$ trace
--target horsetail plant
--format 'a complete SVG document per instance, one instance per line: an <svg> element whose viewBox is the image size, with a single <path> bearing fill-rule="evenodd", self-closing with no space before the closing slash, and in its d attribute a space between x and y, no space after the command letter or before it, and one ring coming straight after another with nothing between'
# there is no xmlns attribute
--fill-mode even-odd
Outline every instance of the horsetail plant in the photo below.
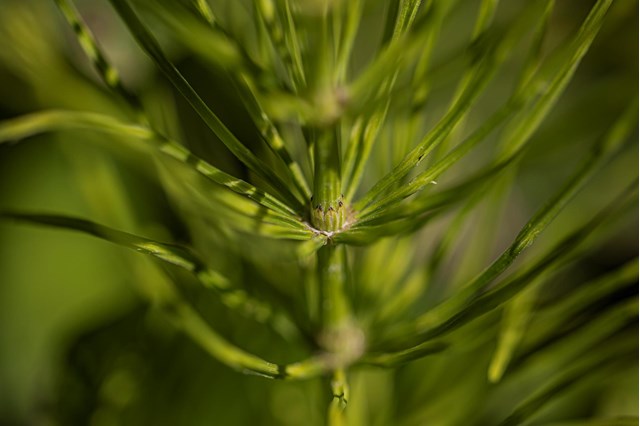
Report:
<svg viewBox="0 0 640 426"><path fill-rule="evenodd" d="M275 380L312 382L314 387L266 388L260 395L292 395L292 388L305 394L269 410L269 402L246 399L247 412L218 421L293 424L517 425L571 420L579 424L637 424L637 416L622 409L597 412L575 398L601 399L620 382L606 377L623 377L634 363L637 301L631 287L637 279L637 259L617 263L611 271L588 278L576 273L584 259L626 225L637 198L635 172L618 173L613 187L586 210L582 193L613 175L633 150L639 106L635 91L621 93L590 135L582 131L554 184L545 177L528 204L529 219L504 219L528 169L539 175L544 168L532 165L531 152L552 152L571 135L553 115L564 108L563 95L579 97L568 87L604 25L616 25L638 5L632 1L597 0L575 6L580 23L558 32L556 16L567 9L552 0L515 1L481 0L253 0L226 2L199 0L109 0L112 10L162 77L157 81L130 84L72 0L52 0L68 25L68 36L94 70L90 81L73 73L65 82L99 92L102 104L88 108L40 99L43 108L0 121L0 147L9 159L15 143L53 133L76 142L67 150L77 171L91 186L93 165L117 160L113 153L134 152L153 159L154 169L146 172L167 195L160 206L170 206L180 225L165 223L159 238L142 237L131 229L141 229L134 189L125 187L115 168L106 172L109 194L85 189L96 218L2 207L1 220L77 231L154 258L150 263L126 254L128 276L138 282L149 312L162 317L161 328L181 331L217 361L239 372ZM24 58L17 53L37 41L38 30L22 40L7 27L0 35L11 47L0 58L20 72L47 58ZM150 415L123 416L114 424L200 424L213 414L165 419ZM101 156L92 156L81 141L101 143ZM271 335L274 339L261 345L246 336ZM211 78L199 78L194 69L210 72ZM173 240L176 228L189 230ZM544 129L556 123L557 135ZM27 6L9 2L18 11ZM209 385L225 389L223 381Z"/></svg>

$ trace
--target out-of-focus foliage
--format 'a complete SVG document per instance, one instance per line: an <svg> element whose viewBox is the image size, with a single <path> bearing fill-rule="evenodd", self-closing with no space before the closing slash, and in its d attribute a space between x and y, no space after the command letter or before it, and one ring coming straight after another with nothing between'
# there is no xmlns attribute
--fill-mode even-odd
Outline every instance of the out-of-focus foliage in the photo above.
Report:
<svg viewBox="0 0 640 426"><path fill-rule="evenodd" d="M637 200L624 192L637 186L638 1L422 0L340 0L99 0L74 2L105 54L101 76L82 49L92 47L64 17L66 1L0 0L0 319L0 424L123 425L315 425L330 422L344 398L331 394L331 369L348 368L347 424L354 425L630 425L638 423ZM357 333L340 338L339 362L325 362L331 345L323 341L318 287L322 285L322 252L332 245L346 248L346 294ZM317 190L314 150L327 134L338 140L342 201L354 207L338 232L318 225L310 195ZM99 238L59 230L15 225L13 218L87 232ZM158 41L149 41L127 11L128 4ZM268 380L232 370L241 369L279 378L313 377L298 381ZM109 85L111 65L118 70L123 85ZM199 328L203 323L218 331L223 343ZM603 9L602 20L588 21L590 11ZM234 345L261 358L243 358Z"/></svg>

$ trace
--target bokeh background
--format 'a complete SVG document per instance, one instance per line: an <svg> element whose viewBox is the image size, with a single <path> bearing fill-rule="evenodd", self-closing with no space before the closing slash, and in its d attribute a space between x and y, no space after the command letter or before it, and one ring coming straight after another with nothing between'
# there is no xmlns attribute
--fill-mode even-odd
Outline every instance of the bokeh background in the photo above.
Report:
<svg viewBox="0 0 640 426"><path fill-rule="evenodd" d="M0 425L36 424L151 425L320 424L328 397L322 380L298 384L280 383L240 375L219 364L153 314L139 293L154 292L154 280L165 280L141 255L74 233L0 222ZM143 152L122 148L106 137L80 131L33 137L24 143L0 146L0 207L71 214L158 239L187 242L193 239L180 213L158 177L156 165ZM617 0L606 23L563 98L537 135L523 162L494 247L504 247L521 224L569 174L589 144L607 128L638 89L638 3L632 0ZM48 108L96 111L126 119L128 112L100 83L52 0L0 0L0 119ZM422 424L424 418L436 419L432 424L492 424L512 402L528 394L527 379L508 383L500 394L483 379L493 344L487 341L479 352L454 355L458 369L443 376L444 362L423 360L392 374L366 370L354 377L352 394L368 395L353 404L353 416L365 424ZM137 46L106 1L82 0L76 4L130 87L140 92L158 117L164 117L165 130L185 142L224 169L239 175L245 173L160 75ZM608 377L599 376L548 409L548 418L571 418L600 414L637 415L637 360L630 360ZM183 72L225 122L246 141L256 134L222 74L161 32L160 37ZM636 210L623 215L596 244L555 282L580 282L612 270L637 256L638 215ZM637 171L637 148L628 148L601 172L548 230L548 243L610 200ZM218 326L236 341L244 341L274 359L295 358L303 349L290 351L268 332L256 331L251 324L240 324L211 300L206 301ZM559 1L551 23L550 45L576 29L593 1ZM372 1L359 35L354 68L365 66L380 32L381 2ZM443 56L470 29L477 1L463 0L446 27L447 34L437 52ZM212 3L232 33L242 34L250 2L227 0ZM251 266L213 246L212 251L229 273ZM489 89L499 99L509 79L497 79ZM617 298L636 297L635 285ZM429 107L436 113L442 109L435 100ZM146 278L131 273L133 263ZM522 2L504 1L506 9ZM631 325L628 339L638 339ZM482 102L491 106L491 95Z"/></svg>

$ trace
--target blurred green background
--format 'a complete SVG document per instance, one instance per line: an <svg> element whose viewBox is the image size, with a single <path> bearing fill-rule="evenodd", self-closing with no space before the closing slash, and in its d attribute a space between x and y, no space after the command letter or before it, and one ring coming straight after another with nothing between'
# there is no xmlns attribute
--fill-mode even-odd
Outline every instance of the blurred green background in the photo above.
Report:
<svg viewBox="0 0 640 426"><path fill-rule="evenodd" d="M175 333L149 310L137 291L156 292L154 280L164 280L141 256L83 235L0 222L0 425L36 424L149 425L321 424L329 394L321 380L299 383L280 383L237 374L208 357L188 339ZM77 131L34 137L25 143L0 146L0 207L72 214L160 240L190 242L188 226L161 184L154 163L143 153L117 147L108 137ZM569 173L586 147L612 122L638 88L638 5L634 0L615 1L605 25L568 90L527 151L508 209L509 216L494 243L499 249ZM423 424L425 418L439 419L430 424L489 425L508 414L508 408L535 388L536 377L517 376L499 389L486 383L486 369L494 346L492 333L472 351L457 353L444 360L427 358L391 373L364 369L352 377L353 415L362 424ZM126 110L99 82L52 0L0 0L0 119L46 108L61 108L101 112L126 119ZM184 101L180 100L135 44L106 1L77 1L81 12L129 86L141 92L163 122L166 132L187 142L222 168L242 176L244 170L220 147ZM609 375L599 375L549 406L538 420L603 415L637 415L637 360L633 358ZM218 72L171 40L167 32L159 35L182 70L232 129L247 139L257 130L245 125L241 105ZM564 275L554 278L556 283L586 281L637 257L637 210L627 214ZM548 243L610 199L637 171L637 145L615 159L546 232ZM295 359L304 349L288 349L269 333L242 323L203 295L202 306L210 306L212 317L225 334L275 359ZM593 1L559 1L552 23L551 42L575 30ZM360 33L355 68L366 62L371 39L379 37L380 2L372 1ZM250 2L212 2L233 32L240 34ZM468 31L477 2L469 0L463 1L445 31L453 35ZM229 271L249 266L217 246L211 251ZM499 79L488 89L499 98L505 80ZM437 50L443 56L456 41L454 36ZM624 329L628 340L638 339L635 327ZM637 290L628 288L617 298L634 297ZM130 272L133 267L146 272L142 281Z"/></svg>

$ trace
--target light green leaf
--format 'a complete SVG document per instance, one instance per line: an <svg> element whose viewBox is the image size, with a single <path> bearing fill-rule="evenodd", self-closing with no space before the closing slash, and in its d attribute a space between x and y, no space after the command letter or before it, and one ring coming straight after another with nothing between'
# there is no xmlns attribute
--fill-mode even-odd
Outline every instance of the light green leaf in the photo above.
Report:
<svg viewBox="0 0 640 426"><path fill-rule="evenodd" d="M260 159L255 156L247 147L243 145L211 110L178 70L165 56L159 44L153 36L147 29L126 0L111 0L112 4L140 45L156 64L162 72L191 105L207 125L220 139L238 159L262 178L277 192L278 196L299 214L304 208L290 191L288 186Z"/></svg>

